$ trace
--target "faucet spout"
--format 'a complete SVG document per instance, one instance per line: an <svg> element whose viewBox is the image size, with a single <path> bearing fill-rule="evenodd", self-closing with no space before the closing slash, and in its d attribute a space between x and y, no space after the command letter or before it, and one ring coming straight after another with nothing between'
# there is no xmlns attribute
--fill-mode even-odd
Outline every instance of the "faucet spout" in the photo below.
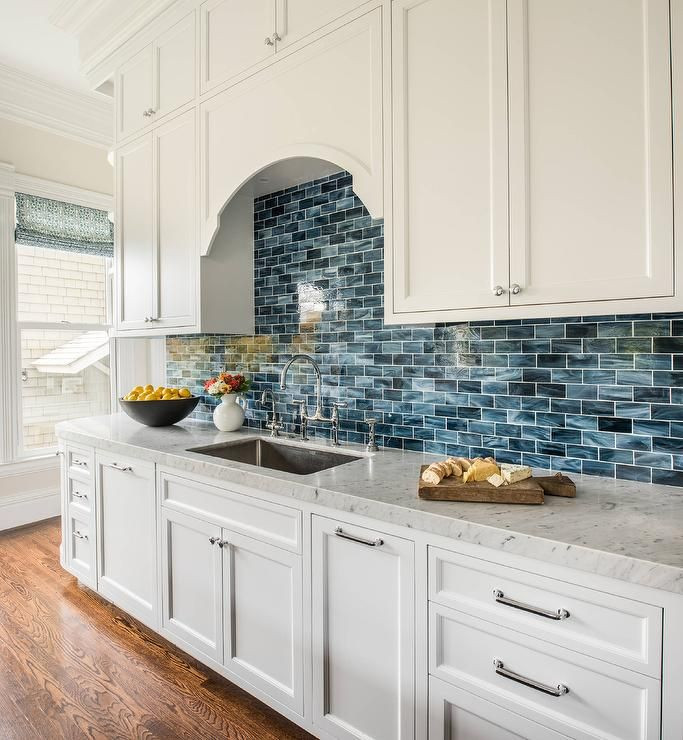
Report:
<svg viewBox="0 0 683 740"><path fill-rule="evenodd" d="M321 399L322 391L322 377L320 368L314 359L308 355L299 353L292 356L283 367L280 378L280 390L287 390L287 375L292 364L297 361L306 362L312 366L316 377L316 406L314 416L308 420L316 420L327 421L322 414L322 403Z"/></svg>

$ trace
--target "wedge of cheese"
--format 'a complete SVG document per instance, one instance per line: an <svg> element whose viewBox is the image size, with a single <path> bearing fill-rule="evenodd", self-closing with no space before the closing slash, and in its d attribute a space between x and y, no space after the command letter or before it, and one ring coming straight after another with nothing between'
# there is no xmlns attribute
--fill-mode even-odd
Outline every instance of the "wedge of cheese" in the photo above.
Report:
<svg viewBox="0 0 683 740"><path fill-rule="evenodd" d="M506 484L512 484L526 479L532 477L532 472L529 466L510 464L503 463L500 467L501 475Z"/></svg>
<svg viewBox="0 0 683 740"><path fill-rule="evenodd" d="M491 475L500 475L501 471L496 463L480 459L476 459L468 470L464 471L463 476L463 481L486 481Z"/></svg>
<svg viewBox="0 0 683 740"><path fill-rule="evenodd" d="M487 481L495 487L498 488L504 484L504 480L501 475L495 474L488 477Z"/></svg>

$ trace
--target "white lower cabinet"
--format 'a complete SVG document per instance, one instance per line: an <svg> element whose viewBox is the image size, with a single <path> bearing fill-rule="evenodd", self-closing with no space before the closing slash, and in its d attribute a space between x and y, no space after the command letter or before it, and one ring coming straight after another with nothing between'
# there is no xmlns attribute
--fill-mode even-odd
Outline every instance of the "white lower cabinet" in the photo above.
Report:
<svg viewBox="0 0 683 740"><path fill-rule="evenodd" d="M162 507L161 517L162 627L175 637L179 638L210 658L221 662L223 651L222 592L222 556L216 544L220 539L221 530L219 526Z"/></svg>
<svg viewBox="0 0 683 740"><path fill-rule="evenodd" d="M377 740L408 739L414 737L414 549L411 541L314 515L312 519L313 717L315 724L336 738L372 738Z"/></svg>
<svg viewBox="0 0 683 740"><path fill-rule="evenodd" d="M96 453L96 488L98 573L97 588L102 595L145 623L155 628L157 621L157 568L155 465L138 460Z"/></svg>
<svg viewBox="0 0 683 740"><path fill-rule="evenodd" d="M447 540L393 527L391 535L366 526L371 520L350 515L347 522L325 515L329 510L217 480L192 478L146 462L65 443L62 448L62 565L83 583L317 736L339 740L597 740L650 740L678 738L683 724L676 692L682 670L670 658L682 649L665 627L680 622L683 604L645 590L541 566L508 563L476 550L452 551Z"/></svg>
<svg viewBox="0 0 683 740"><path fill-rule="evenodd" d="M303 714L303 637L302 568L301 557L237 533L224 530L222 537L223 564L224 664L230 670L299 714Z"/></svg>
<svg viewBox="0 0 683 740"><path fill-rule="evenodd" d="M210 658L298 714L303 715L303 604L301 556L202 520L162 507L161 518L162 626L169 633Z"/></svg>

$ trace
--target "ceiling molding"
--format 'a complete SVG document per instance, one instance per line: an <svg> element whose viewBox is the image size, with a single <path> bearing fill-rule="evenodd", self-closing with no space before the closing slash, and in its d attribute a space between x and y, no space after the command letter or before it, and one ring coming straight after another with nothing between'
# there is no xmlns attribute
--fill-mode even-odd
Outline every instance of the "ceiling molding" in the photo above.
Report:
<svg viewBox="0 0 683 740"><path fill-rule="evenodd" d="M122 5L121 0L97 0L98 7L81 26L80 33L77 33L81 58L81 69L86 76L96 67L113 54L136 34L143 29L155 18L172 6L177 4L180 0L130 0ZM85 4L88 0L72 0L76 3Z"/></svg>
<svg viewBox="0 0 683 740"><path fill-rule="evenodd" d="M107 0L62 0L52 13L48 18L49 22L56 27L70 34L78 34L84 27L96 14Z"/></svg>
<svg viewBox="0 0 683 740"><path fill-rule="evenodd" d="M100 148L110 148L113 138L113 116L112 101L103 96L78 92L64 88L8 66L0 65L0 117L44 130Z"/></svg>

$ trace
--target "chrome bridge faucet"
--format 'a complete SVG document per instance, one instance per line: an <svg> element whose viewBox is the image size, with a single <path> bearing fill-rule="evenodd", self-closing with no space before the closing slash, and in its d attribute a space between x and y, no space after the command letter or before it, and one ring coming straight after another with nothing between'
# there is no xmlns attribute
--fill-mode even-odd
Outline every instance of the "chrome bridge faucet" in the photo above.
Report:
<svg viewBox="0 0 683 740"><path fill-rule="evenodd" d="M305 354L296 354L290 358L284 366L280 378L280 387L282 391L287 389L286 381L288 372L292 364L297 361L307 362L312 366L316 377L316 393L315 410L313 415L309 415L305 399L297 399L292 402L300 407L301 429L301 438L303 442L308 439L307 432L308 422L313 421L327 422L331 424L331 438L333 446L339 446L338 436L339 426L339 409L348 407L346 402L332 402L333 411L330 418L324 416L322 408L322 376L319 366L313 358Z"/></svg>

